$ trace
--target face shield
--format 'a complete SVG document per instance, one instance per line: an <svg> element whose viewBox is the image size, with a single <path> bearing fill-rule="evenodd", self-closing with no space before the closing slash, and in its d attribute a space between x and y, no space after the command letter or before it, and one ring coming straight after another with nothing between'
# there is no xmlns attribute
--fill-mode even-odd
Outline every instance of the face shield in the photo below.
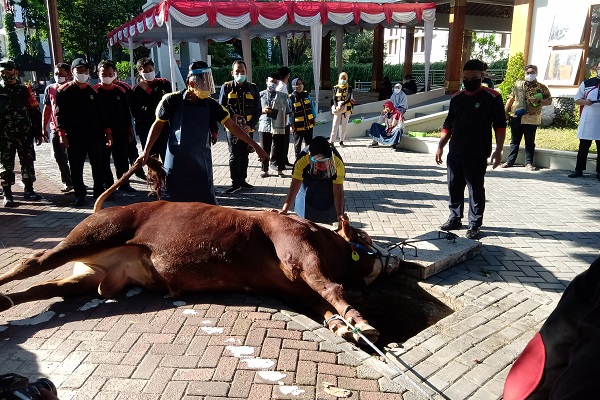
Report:
<svg viewBox="0 0 600 400"><path fill-rule="evenodd" d="M333 177L336 173L336 169L333 157L327 158L321 155L317 155L313 156L310 156L310 175L315 178L320 179L327 179Z"/></svg>
<svg viewBox="0 0 600 400"><path fill-rule="evenodd" d="M194 81L196 89L209 94L215 93L215 86L214 82L211 67L191 70L189 79Z"/></svg>

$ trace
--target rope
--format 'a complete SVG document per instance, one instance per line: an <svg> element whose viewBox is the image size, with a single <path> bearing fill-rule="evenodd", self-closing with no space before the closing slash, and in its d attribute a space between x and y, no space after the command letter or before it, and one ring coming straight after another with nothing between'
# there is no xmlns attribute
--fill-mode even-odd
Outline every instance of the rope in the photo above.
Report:
<svg viewBox="0 0 600 400"><path fill-rule="evenodd" d="M419 393L429 400L433 400L433 397L424 390L416 381L411 378L394 363L392 359L382 352L368 339L364 335L359 328L352 325L343 317L338 314L334 314L328 321L335 319L339 319L345 323L351 330L351 332L357 334L377 353L387 361L389 365L393 366ZM449 399L436 389L432 387L432 389L439 393L446 399ZM408 365L400 360L399 360L405 367L410 368Z"/></svg>

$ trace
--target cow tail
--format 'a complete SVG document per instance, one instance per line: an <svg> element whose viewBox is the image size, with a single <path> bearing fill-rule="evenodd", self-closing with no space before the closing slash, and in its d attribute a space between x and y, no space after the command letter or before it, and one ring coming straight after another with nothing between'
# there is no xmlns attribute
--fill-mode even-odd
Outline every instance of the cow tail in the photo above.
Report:
<svg viewBox="0 0 600 400"><path fill-rule="evenodd" d="M93 211L94 213L102 209L104 201L120 187L125 183L127 183L130 177L134 174L136 170L142 167L142 160L138 158L128 171L121 176L114 184L103 192L97 199L94 205ZM159 160L155 157L149 157L147 164L149 168L149 172L147 180L147 184L151 187L150 194L159 194L160 188L166 175Z"/></svg>

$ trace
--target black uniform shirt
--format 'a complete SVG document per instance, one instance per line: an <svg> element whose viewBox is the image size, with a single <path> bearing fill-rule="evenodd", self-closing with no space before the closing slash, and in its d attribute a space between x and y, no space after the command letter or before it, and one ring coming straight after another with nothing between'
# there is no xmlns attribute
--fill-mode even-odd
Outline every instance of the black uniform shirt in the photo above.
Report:
<svg viewBox="0 0 600 400"><path fill-rule="evenodd" d="M115 85L110 89L105 87L100 84L94 86L102 103L107 116L107 122L112 131L113 135L128 135L131 129L131 118L128 101L127 92L123 87Z"/></svg>
<svg viewBox="0 0 600 400"><path fill-rule="evenodd" d="M472 94L463 90L455 94L450 101L449 111L443 126L443 131L450 132L449 154L477 158L487 158L491 155L492 147L492 127L497 131L503 131L507 128L504 108L501 95L496 91L483 86L479 91Z"/></svg>
<svg viewBox="0 0 600 400"><path fill-rule="evenodd" d="M80 89L76 82L71 81L60 86L57 92L56 101L56 112L57 130L64 131L69 135L75 134L86 135L94 133L103 133L108 127L106 116L103 105L99 98L96 90L92 86L88 85Z"/></svg>
<svg viewBox="0 0 600 400"><path fill-rule="evenodd" d="M149 87L148 91L139 86L139 84L134 87L131 99L131 110L137 124L139 125L150 126L154 121L158 105L165 94L173 92L171 84L167 79L161 78L157 78L151 82L148 82Z"/></svg>

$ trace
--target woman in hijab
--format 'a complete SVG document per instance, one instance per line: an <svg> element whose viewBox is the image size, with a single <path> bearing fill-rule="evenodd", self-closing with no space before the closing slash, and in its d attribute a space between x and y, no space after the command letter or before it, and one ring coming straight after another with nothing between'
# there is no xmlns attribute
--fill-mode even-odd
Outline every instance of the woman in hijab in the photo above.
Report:
<svg viewBox="0 0 600 400"><path fill-rule="evenodd" d="M352 110L354 103L352 92L352 88L348 85L348 76L346 72L342 72L339 76L338 84L334 86L331 102L331 107L333 115L332 131L331 134L330 143L333 145L341 125L340 140L340 146L345 147L343 142L346 135L349 116L352 114Z"/></svg>
<svg viewBox="0 0 600 400"><path fill-rule="evenodd" d="M391 145L395 151L400 151L397 145L400 140L403 133L404 121L402 113L394 107L393 101L387 101L384 105L379 119L377 123L373 123L370 129L370 134L373 138L373 141L370 147L375 147L380 144L385 145Z"/></svg>
<svg viewBox="0 0 600 400"><path fill-rule="evenodd" d="M394 106L403 116L407 109L407 96L402 90L402 84L398 83L394 86L393 93L389 99L393 104Z"/></svg>

